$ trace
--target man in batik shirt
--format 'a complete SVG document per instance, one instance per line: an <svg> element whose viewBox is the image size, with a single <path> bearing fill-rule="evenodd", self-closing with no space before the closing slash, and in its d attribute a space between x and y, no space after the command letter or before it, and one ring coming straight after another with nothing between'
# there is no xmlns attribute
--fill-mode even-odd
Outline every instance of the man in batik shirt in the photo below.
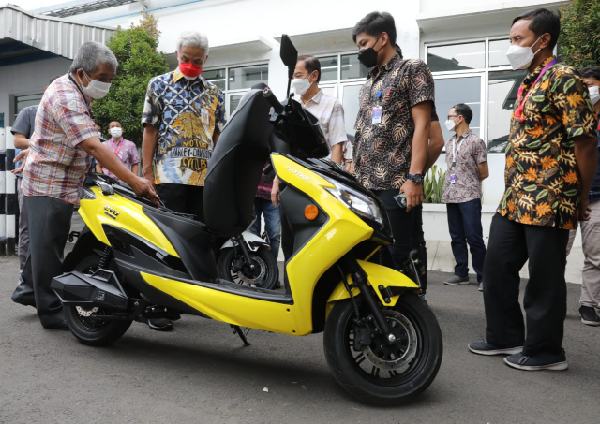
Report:
<svg viewBox="0 0 600 424"><path fill-rule="evenodd" d="M594 118L587 88L572 68L558 63L552 53L560 32L560 18L546 9L537 9L514 19L510 34L511 45L506 55L514 69L529 70L518 91L517 104L512 120L506 155L505 178L505 191L498 210L492 221L484 270L484 297L487 323L486 340L471 343L468 348L474 353L484 355L511 355L503 359L508 366L525 371L546 370L564 370L568 367L562 346L563 326L566 310L566 288L564 276L568 230L575 228L578 219L587 219L588 194L596 164L596 150L594 134ZM524 294L525 326L519 303L519 271L528 259L530 279Z"/></svg>
<svg viewBox="0 0 600 424"><path fill-rule="evenodd" d="M201 76L208 52L208 42L205 36L197 33L185 33L179 39L177 52L178 66L174 71L155 77L149 82L144 106L142 122L144 126L142 151L143 161L143 174L145 178L155 184L158 194L167 207L178 212L194 214L201 218L203 214L203 188L208 162L224 122L224 96L217 86L206 80Z"/></svg>

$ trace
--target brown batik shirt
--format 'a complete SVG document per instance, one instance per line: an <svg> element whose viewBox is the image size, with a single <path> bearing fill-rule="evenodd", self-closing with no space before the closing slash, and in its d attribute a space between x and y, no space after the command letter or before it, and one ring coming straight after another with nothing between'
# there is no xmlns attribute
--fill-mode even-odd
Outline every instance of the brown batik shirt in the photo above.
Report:
<svg viewBox="0 0 600 424"><path fill-rule="evenodd" d="M594 117L587 89L572 67L557 64L550 68L536 84L534 82L548 61L527 75L523 82L523 98L531 91L524 104L522 120L513 114L505 165L505 191L499 207L498 212L510 220L522 224L570 229L576 228L578 203L580 191L575 151L575 138L584 135L594 136Z"/></svg>
<svg viewBox="0 0 600 424"><path fill-rule="evenodd" d="M369 74L367 81L360 91L359 108L355 126L356 132L353 144L354 168L358 181L368 189L377 190L400 189L410 168L414 125L411 112L412 107L426 101L434 102L434 83L430 71L423 61L414 59L404 60L397 55L384 66L375 67ZM378 110L381 111L381 119L377 117Z"/></svg>

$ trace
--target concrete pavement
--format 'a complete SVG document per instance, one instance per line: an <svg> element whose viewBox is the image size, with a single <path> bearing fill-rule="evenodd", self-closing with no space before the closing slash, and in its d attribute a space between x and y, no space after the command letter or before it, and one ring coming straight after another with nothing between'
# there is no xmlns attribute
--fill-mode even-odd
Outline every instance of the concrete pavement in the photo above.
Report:
<svg viewBox="0 0 600 424"><path fill-rule="evenodd" d="M335 384L323 357L321 334L297 338L255 331L249 333L251 346L244 348L227 326L201 318L185 317L176 323L176 330L171 333L154 332L136 322L121 340L109 348L94 348L82 345L68 332L42 330L32 308L14 304L9 298L17 277L17 259L0 257L0 423L260 423L491 423L546 423L597 424L600 420L598 397L600 386L600 328L583 327L576 314L579 286L568 285L568 315L565 325L565 346L570 369L561 373L527 373L507 368L500 359L475 356L466 351L467 342L484 335L483 301L475 286L447 287L440 283L447 274L431 271L429 303L439 319L444 334L444 360L439 374L426 393L411 404L386 408L368 407L348 398Z"/></svg>

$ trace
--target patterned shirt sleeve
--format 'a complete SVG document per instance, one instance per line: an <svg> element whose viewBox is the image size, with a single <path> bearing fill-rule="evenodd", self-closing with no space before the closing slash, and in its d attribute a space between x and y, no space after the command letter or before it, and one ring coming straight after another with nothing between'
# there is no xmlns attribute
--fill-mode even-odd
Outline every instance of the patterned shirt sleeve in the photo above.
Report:
<svg viewBox="0 0 600 424"><path fill-rule="evenodd" d="M550 89L550 97L558 111L562 123L567 135L567 139L572 139L584 135L594 136L594 115L592 109L588 91L582 80L574 74L573 70L563 70L557 77Z"/></svg>
<svg viewBox="0 0 600 424"><path fill-rule="evenodd" d="M333 108L331 116L329 122L329 141L331 146L341 143L346 142L348 138L346 132L344 118L344 113L342 105L337 101L336 101Z"/></svg>
<svg viewBox="0 0 600 424"><path fill-rule="evenodd" d="M131 142L130 147L130 156L129 158L131 166L132 166L136 165L140 163L140 159L138 151L136 146L135 143Z"/></svg>
<svg viewBox="0 0 600 424"><path fill-rule="evenodd" d="M410 73L409 96L411 108L418 104L427 101L434 102L434 82L430 71L426 64L419 60L415 60L413 63L412 69Z"/></svg>
<svg viewBox="0 0 600 424"><path fill-rule="evenodd" d="M217 108L215 112L216 116L215 115L216 123L216 129L219 134L221 133L223 128L225 124L225 104L223 91L219 90L218 93L218 104Z"/></svg>
<svg viewBox="0 0 600 424"><path fill-rule="evenodd" d="M66 142L70 147L74 147L85 140L100 136L97 126L87 112L88 108L86 104L80 99L69 96L56 96L53 106L53 113L55 117L55 122L59 125L66 135Z"/></svg>
<svg viewBox="0 0 600 424"><path fill-rule="evenodd" d="M155 87L157 83L157 79L151 79L148 84L144 102L142 117L142 124L150 124L155 126L158 124L160 115L160 109L158 103L158 99L156 95Z"/></svg>
<svg viewBox="0 0 600 424"><path fill-rule="evenodd" d="M474 150L473 155L475 161L478 165L487 162L487 151L486 146L484 141L480 139L478 139L474 146Z"/></svg>

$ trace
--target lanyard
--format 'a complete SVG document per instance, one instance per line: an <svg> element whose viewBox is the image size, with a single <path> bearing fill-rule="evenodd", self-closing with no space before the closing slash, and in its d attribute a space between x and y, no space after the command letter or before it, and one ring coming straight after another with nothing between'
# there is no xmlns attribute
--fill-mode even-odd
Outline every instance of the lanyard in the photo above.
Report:
<svg viewBox="0 0 600 424"><path fill-rule="evenodd" d="M460 141L457 147L457 142L456 137L453 141L453 150L452 148L453 153L452 164L456 164L457 162L457 154L460 153L460 149L465 139L466 138L461 138Z"/></svg>
<svg viewBox="0 0 600 424"><path fill-rule="evenodd" d="M116 145L116 149L113 150L113 153L120 159L118 155L124 143L124 140L121 136L120 142Z"/></svg>
<svg viewBox="0 0 600 424"><path fill-rule="evenodd" d="M524 106L526 102L531 94L536 83L542 79L542 78L549 69L557 63L557 59L553 58L550 62L543 67L540 73L525 96L523 96L524 86L521 84L518 89L517 96L518 106L515 110L514 114L515 118L522 122L526 121L524 115L523 117Z"/></svg>

